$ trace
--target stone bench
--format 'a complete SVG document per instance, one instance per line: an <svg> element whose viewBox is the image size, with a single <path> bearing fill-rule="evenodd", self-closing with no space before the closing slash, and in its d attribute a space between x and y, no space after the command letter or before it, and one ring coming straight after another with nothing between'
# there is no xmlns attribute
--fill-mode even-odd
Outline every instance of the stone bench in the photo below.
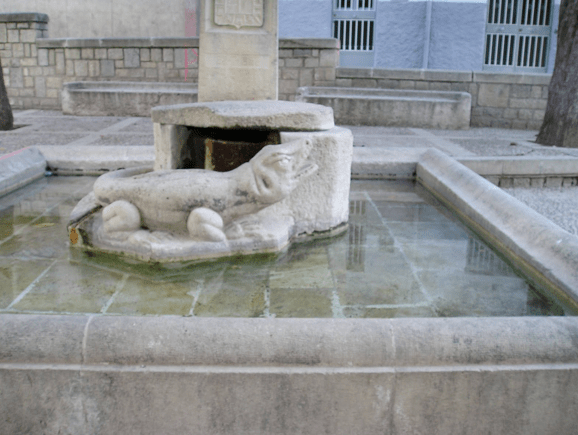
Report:
<svg viewBox="0 0 578 435"><path fill-rule="evenodd" d="M459 92L423 91L367 88L325 87L303 87L298 89L296 101L320 104L333 108L336 124L350 125L395 126L423 128L456 129L468 129L470 124L471 108L471 97L469 93Z"/></svg>
<svg viewBox="0 0 578 435"><path fill-rule="evenodd" d="M81 82L73 82L64 84L62 92L62 110L64 114L79 115L108 116L137 116L150 117L152 107L157 106L190 103L197 102L197 83L128 82L93 81L85 81Z"/></svg>

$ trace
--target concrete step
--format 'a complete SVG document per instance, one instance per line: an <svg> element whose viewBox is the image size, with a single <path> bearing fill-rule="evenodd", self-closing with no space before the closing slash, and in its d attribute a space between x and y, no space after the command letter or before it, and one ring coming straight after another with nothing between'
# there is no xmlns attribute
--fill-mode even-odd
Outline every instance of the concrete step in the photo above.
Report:
<svg viewBox="0 0 578 435"><path fill-rule="evenodd" d="M421 91L369 88L325 87L303 87L298 89L296 100L333 107L336 124L355 125L390 126L397 126L423 128L456 129L468 129L470 124L471 110L471 94L463 92Z"/></svg>
<svg viewBox="0 0 578 435"><path fill-rule="evenodd" d="M84 82L73 82L64 84L62 94L62 109L64 114L92 116L138 116L149 117L151 109L156 106L191 103L197 102L197 83L176 83L142 82L82 81Z"/></svg>

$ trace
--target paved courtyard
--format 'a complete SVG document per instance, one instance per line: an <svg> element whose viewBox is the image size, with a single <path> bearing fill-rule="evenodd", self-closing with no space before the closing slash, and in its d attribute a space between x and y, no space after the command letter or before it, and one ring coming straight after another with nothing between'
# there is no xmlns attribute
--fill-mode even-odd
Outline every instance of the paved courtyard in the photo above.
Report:
<svg viewBox="0 0 578 435"><path fill-rule="evenodd" d="M58 111L36 110L14 111L16 129L8 132L0 132L0 156L30 146L37 147L43 154L58 151L76 155L79 160L94 154L101 155L129 154L151 155L154 141L151 118L131 117L85 117L64 115ZM457 158L510 157L514 156L578 158L578 149L573 149L541 146L534 142L537 131L488 128L473 128L469 130L442 130L411 128L348 126L354 133L354 146L377 149L398 148L421 148L434 147L449 155ZM578 235L578 186L558 188L507 188L507 192L541 213L569 232Z"/></svg>

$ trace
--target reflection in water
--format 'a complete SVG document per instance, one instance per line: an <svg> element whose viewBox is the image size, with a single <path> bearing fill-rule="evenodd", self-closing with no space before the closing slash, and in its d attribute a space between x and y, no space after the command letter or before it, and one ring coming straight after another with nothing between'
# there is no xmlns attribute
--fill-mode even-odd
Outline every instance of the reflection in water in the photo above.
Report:
<svg viewBox="0 0 578 435"><path fill-rule="evenodd" d="M364 245L366 241L366 235L365 231L366 221L366 210L367 200L351 200L349 205L350 220L348 232L347 259L346 270L361 272L364 272L365 260L365 252Z"/></svg>
<svg viewBox="0 0 578 435"><path fill-rule="evenodd" d="M468 238L467 254L465 271L469 273L476 274L500 276L516 276L515 272L495 253L486 245L478 239L470 235Z"/></svg>

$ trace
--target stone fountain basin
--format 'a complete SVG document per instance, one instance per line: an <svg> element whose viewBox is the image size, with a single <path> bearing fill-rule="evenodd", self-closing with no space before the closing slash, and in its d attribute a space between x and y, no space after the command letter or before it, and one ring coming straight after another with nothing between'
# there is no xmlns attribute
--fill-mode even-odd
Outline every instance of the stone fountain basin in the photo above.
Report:
<svg viewBox="0 0 578 435"><path fill-rule="evenodd" d="M71 433L306 433L393 433L397 434L500 433L516 434L573 433L578 405L578 317L410 319L257 319L97 316L46 316L5 314L0 316L0 395L3 432L12 433L24 427L53 434L65 426ZM465 219L475 223L478 233L503 242L496 247L505 255L518 256L518 267L527 268L537 284L552 287L559 298L570 304L577 304L578 239L545 222L517 201L505 200L492 185L449 158L430 151L420 158L416 174L426 187Z"/></svg>

